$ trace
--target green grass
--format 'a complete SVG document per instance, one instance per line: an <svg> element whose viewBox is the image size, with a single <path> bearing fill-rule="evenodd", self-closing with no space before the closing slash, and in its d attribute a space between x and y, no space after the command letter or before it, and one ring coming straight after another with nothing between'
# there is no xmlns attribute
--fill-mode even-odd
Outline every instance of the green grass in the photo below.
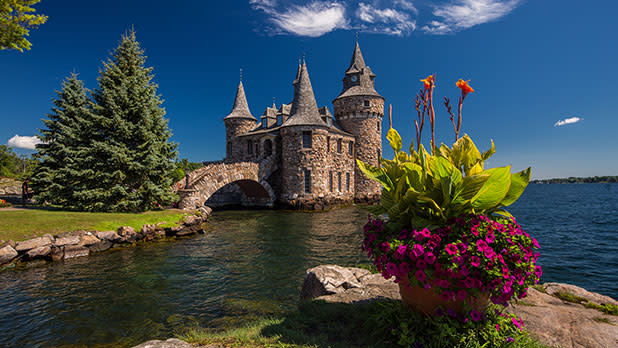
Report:
<svg viewBox="0 0 618 348"><path fill-rule="evenodd" d="M173 226L180 221L185 213L181 210L174 209L141 213L105 213L81 212L41 209L33 208L29 209L9 210L0 210L0 240L12 240L19 241L50 233L51 235L78 230L114 230L123 225L132 227L137 230L141 229L143 224L152 224L165 221L166 223L163 227Z"/></svg>
<svg viewBox="0 0 618 348"><path fill-rule="evenodd" d="M531 287L538 291L543 293L547 294L547 292L543 285L541 284L536 284Z"/></svg>
<svg viewBox="0 0 618 348"><path fill-rule="evenodd" d="M586 300L588 299L578 296L574 295L570 293L564 292L557 292L552 295L564 301L572 303L581 304L588 301Z"/></svg>
<svg viewBox="0 0 618 348"><path fill-rule="evenodd" d="M231 325L222 329L195 327L177 333L177 337L190 343L201 345L218 345L226 347L262 348L269 347L294 348L366 348L395 347L400 346L397 341L385 319L403 316L410 327L418 328L421 335L426 335L425 342L432 342L424 348L496 348L504 346L504 344L495 345L484 341L483 334L478 334L479 330L472 328L464 330L447 332L443 330L438 336L435 331L423 331L427 328L441 329L430 320L418 315L411 315L401 306L401 302L384 300L380 302L351 304L335 303L328 303L320 301L303 302L295 309L280 315L258 316L247 322ZM508 344L508 348L548 348L523 332L514 333L515 342ZM495 331L494 324L488 323L483 328L484 332ZM452 341L454 335L460 343L455 345L443 343Z"/></svg>
<svg viewBox="0 0 618 348"><path fill-rule="evenodd" d="M603 317L594 317L593 320L600 323L606 323L604 324L614 325L612 321L607 318Z"/></svg>
<svg viewBox="0 0 618 348"><path fill-rule="evenodd" d="M578 296L565 292L557 292L552 295L564 301L572 303L581 304L588 308L595 309L604 313L611 315L618 316L618 306L610 304L599 304L590 302L585 298Z"/></svg>

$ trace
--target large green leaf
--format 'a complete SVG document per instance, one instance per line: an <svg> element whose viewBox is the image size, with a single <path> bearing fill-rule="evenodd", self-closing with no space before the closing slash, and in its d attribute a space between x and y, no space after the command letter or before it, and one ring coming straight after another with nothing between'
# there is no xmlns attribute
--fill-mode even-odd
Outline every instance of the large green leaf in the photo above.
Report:
<svg viewBox="0 0 618 348"><path fill-rule="evenodd" d="M406 173L406 178L408 186L412 188L417 191L420 191L424 189L424 183L422 180L422 168L417 164L408 162L403 164L403 168Z"/></svg>
<svg viewBox="0 0 618 348"><path fill-rule="evenodd" d="M490 173L481 173L483 174L478 174L464 177L463 180L462 188L461 192L459 196L462 200L470 200L479 192L490 176Z"/></svg>
<svg viewBox="0 0 618 348"><path fill-rule="evenodd" d="M360 170L370 179L374 180L378 182L388 191L392 190L394 185L390 180L386 174L383 168L377 168L363 162L357 159L357 164Z"/></svg>
<svg viewBox="0 0 618 348"><path fill-rule="evenodd" d="M447 159L441 156L432 156L427 162L429 170L434 178L440 179L445 178L452 178L452 183L459 184L462 180L462 175L459 169L458 169Z"/></svg>
<svg viewBox="0 0 618 348"><path fill-rule="evenodd" d="M471 200L472 207L477 210L486 210L497 206L505 197L509 190L511 182L510 165L508 166L489 169L482 172L490 175L490 176L482 187Z"/></svg>
<svg viewBox="0 0 618 348"><path fill-rule="evenodd" d="M394 129L390 128L387 134L387 139L396 155L401 151L402 145L402 139L398 132Z"/></svg>
<svg viewBox="0 0 618 348"><path fill-rule="evenodd" d="M468 175L469 170L478 162L482 159L481 154L474 143L467 134L457 140L453 146L451 152L451 159L453 164L458 168L464 167L464 172Z"/></svg>
<svg viewBox="0 0 618 348"><path fill-rule="evenodd" d="M485 161L491 157L496 152L495 147L495 145L492 138L491 143L491 148L485 152L481 155L482 159L482 161Z"/></svg>
<svg viewBox="0 0 618 348"><path fill-rule="evenodd" d="M512 174L511 179L511 185L504 199L502 200L501 205L508 206L515 202L523 193L528 184L530 179L531 169L529 166L528 168L520 172Z"/></svg>

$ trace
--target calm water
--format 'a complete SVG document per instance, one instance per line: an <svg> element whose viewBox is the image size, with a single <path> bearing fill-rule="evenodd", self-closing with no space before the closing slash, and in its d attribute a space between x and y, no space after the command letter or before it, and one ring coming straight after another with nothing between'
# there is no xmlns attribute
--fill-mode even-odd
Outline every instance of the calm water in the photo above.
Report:
<svg viewBox="0 0 618 348"><path fill-rule="evenodd" d="M273 313L292 308L298 300L300 285L306 268L325 263L352 265L366 261L359 249L361 229L367 214L356 207L324 213L299 213L275 211L231 211L216 213L211 222L207 234L174 242L151 243L135 248L120 249L69 262L31 266L0 272L0 347L41 347L78 345L129 347L149 339L171 337L174 332L195 324L215 326L255 310L265 313ZM545 270L544 281L568 282L618 298L618 184L582 184L578 185L531 185L522 198L511 210L526 230L538 238L543 250L541 261Z"/></svg>

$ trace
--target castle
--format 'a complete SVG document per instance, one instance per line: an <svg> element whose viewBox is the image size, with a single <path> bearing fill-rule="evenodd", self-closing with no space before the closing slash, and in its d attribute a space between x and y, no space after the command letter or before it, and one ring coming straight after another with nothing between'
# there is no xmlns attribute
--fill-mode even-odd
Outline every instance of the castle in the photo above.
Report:
<svg viewBox="0 0 618 348"><path fill-rule="evenodd" d="M381 192L379 184L366 178L357 167L356 159L377 167L381 152L381 127L384 114L384 99L375 89L375 75L365 63L360 47L357 41L350 64L345 73L342 92L333 101L334 117L326 106L318 108L305 60L299 65L294 82L294 97L291 103L282 105L277 108L275 104L265 109L258 122L249 109L242 82L239 83L232 111L223 119L226 129L226 163L255 162L272 156L277 168L267 179L280 205L316 209L335 204L350 202L372 202L378 200Z"/></svg>

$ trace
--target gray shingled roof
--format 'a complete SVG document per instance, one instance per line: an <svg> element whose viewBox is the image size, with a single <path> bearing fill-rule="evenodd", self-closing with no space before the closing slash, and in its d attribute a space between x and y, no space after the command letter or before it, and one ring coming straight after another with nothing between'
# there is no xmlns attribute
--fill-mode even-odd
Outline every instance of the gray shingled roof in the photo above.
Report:
<svg viewBox="0 0 618 348"><path fill-rule="evenodd" d="M346 76L353 75L358 76L358 84L351 86L344 84L344 88L340 94L336 99L352 96L370 96L383 97L374 89L374 82L375 74L371 71L370 67L366 65L358 42L357 41L350 65L346 72Z"/></svg>
<svg viewBox="0 0 618 348"><path fill-rule="evenodd" d="M248 105L243 86L242 81L240 81L238 86L233 108L230 114L223 119L234 119L232 118L241 119L250 119L257 122L257 120L251 113Z"/></svg>
<svg viewBox="0 0 618 348"><path fill-rule="evenodd" d="M295 87L294 99L292 103L292 107L290 113L290 117L284 122L283 126L292 126L309 125L326 127L327 125L322 119L319 112L307 69L306 63L303 61L298 82Z"/></svg>
<svg viewBox="0 0 618 348"><path fill-rule="evenodd" d="M349 68L347 69L346 74L357 73L362 71L362 69L366 67L366 65L359 45L357 41L356 44L354 51Z"/></svg>

